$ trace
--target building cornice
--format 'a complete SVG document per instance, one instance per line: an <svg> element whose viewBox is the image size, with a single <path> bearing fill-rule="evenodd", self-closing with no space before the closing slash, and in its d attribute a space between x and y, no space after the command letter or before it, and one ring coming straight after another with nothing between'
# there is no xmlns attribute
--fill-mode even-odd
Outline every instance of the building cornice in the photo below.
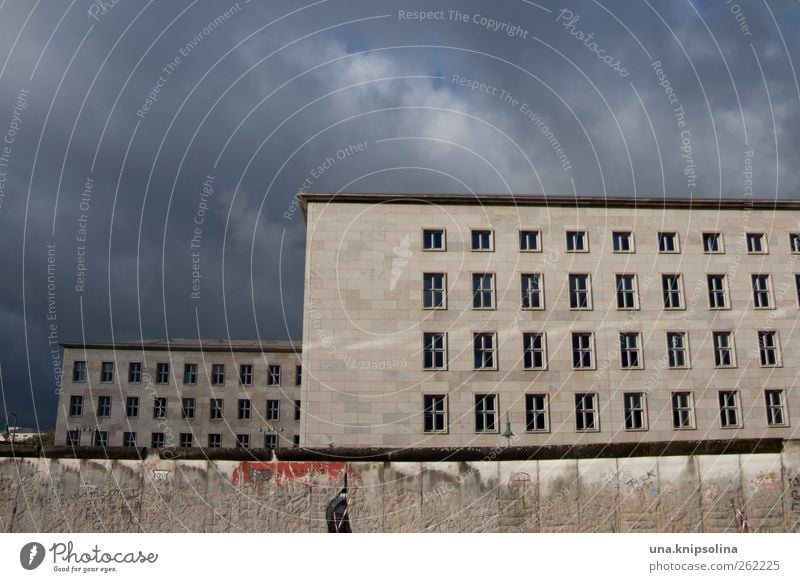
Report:
<svg viewBox="0 0 800 582"><path fill-rule="evenodd" d="M293 340L236 340L214 339L203 340L189 339L150 339L137 341L93 342L64 342L59 345L66 349L77 349L138 350L187 351L210 352L250 352L273 353L300 353L302 349L302 342Z"/></svg>

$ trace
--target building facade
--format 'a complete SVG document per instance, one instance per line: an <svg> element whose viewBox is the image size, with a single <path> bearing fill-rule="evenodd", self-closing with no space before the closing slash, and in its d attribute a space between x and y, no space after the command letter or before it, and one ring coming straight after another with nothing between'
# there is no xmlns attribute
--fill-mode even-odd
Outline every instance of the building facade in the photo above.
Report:
<svg viewBox="0 0 800 582"><path fill-rule="evenodd" d="M302 374L299 342L281 341L156 340L140 342L118 342L113 344L64 344L64 368L54 443L71 445L152 447L162 449L200 447L280 448L299 445L300 389Z"/></svg>
<svg viewBox="0 0 800 582"><path fill-rule="evenodd" d="M301 435L304 446L450 447L491 446L510 441L519 446L777 437L792 438L800 420L800 396L796 389L800 365L800 201L616 199L451 195L299 194L307 224Z"/></svg>

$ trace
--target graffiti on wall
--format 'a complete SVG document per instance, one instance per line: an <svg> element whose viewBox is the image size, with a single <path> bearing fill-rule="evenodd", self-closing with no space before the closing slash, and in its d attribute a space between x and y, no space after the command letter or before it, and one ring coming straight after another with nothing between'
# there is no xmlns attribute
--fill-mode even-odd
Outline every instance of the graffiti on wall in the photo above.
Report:
<svg viewBox="0 0 800 582"><path fill-rule="evenodd" d="M321 479L337 482L343 482L346 470L349 483L358 486L362 484L362 476L345 462L308 462L277 461L273 462L243 462L232 472L232 483L236 485L241 484L258 486L273 481L277 487L286 482L291 482L310 485Z"/></svg>

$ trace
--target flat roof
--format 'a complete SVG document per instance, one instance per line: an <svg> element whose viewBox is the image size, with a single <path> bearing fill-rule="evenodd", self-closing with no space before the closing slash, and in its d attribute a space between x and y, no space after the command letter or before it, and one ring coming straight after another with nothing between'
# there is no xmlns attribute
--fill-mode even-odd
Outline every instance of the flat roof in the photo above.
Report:
<svg viewBox="0 0 800 582"><path fill-rule="evenodd" d="M533 194L476 194L351 193L318 192L320 193L298 193L297 196L305 216L308 203L377 203L400 204L471 205L524 206L546 206L609 208L703 209L712 210L745 210L749 209L783 211L800 210L800 199L713 198L683 197L658 197L584 196Z"/></svg>
<svg viewBox="0 0 800 582"><path fill-rule="evenodd" d="M182 351L229 352L261 352L284 353L300 353L302 349L302 341L296 340L281 340L265 339L259 340L199 339L190 339L177 338L173 339L156 339L116 341L110 342L63 342L59 344L64 348L79 349L147 350Z"/></svg>

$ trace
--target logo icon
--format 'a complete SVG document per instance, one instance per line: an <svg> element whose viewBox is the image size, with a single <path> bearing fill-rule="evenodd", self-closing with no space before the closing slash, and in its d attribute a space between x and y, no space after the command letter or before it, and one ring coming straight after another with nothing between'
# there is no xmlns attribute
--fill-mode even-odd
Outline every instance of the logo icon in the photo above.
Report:
<svg viewBox="0 0 800 582"><path fill-rule="evenodd" d="M35 542L30 542L23 546L20 552L20 562L23 568L27 570L33 570L40 566L45 557L45 549L42 544Z"/></svg>

